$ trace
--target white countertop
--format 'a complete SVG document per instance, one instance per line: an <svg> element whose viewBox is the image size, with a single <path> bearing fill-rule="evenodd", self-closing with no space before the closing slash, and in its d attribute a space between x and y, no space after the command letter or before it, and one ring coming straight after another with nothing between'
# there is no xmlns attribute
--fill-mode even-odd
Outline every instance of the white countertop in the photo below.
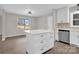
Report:
<svg viewBox="0 0 79 59"><path fill-rule="evenodd" d="M71 30L71 28L56 28L58 29L67 30Z"/></svg>
<svg viewBox="0 0 79 59"><path fill-rule="evenodd" d="M25 30L26 33L32 34L36 34L49 32L53 33L53 31L49 30L27 30L29 31Z"/></svg>
<svg viewBox="0 0 79 59"><path fill-rule="evenodd" d="M79 29L77 28L57 28L57 30L61 29L62 30L67 30L79 32Z"/></svg>

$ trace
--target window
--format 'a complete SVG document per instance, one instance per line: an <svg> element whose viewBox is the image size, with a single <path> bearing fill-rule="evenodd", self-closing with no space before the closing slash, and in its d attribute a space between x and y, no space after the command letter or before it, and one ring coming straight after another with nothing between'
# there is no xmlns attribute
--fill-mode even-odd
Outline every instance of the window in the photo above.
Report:
<svg viewBox="0 0 79 59"><path fill-rule="evenodd" d="M18 22L17 27L19 29L29 30L31 28L30 23L31 25L31 21L27 18L26 18L20 17L22 18L18 18Z"/></svg>

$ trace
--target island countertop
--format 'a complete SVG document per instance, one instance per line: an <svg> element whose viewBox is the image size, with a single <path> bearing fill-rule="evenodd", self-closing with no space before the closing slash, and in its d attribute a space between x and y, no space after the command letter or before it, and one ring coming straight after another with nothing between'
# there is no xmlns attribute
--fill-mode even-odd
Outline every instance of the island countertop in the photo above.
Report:
<svg viewBox="0 0 79 59"><path fill-rule="evenodd" d="M55 31L49 30L28 30L30 31L25 30L26 33L33 34L45 33L48 32L53 33Z"/></svg>

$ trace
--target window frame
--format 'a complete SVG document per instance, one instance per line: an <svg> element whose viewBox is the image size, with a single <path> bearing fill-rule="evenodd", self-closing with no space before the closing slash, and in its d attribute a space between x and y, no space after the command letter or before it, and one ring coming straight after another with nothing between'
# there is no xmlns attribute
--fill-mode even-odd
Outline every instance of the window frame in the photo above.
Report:
<svg viewBox="0 0 79 59"><path fill-rule="evenodd" d="M28 30L26 28L27 24L26 26L26 20L30 21L28 22L30 23L28 23L30 27L31 25L31 20L27 17L18 17L17 24L17 26L21 26L19 25L18 24L18 23L21 18L24 22L24 26L23 24L24 28L18 28L18 27L16 28L22 30L20 29L24 30ZM30 29L29 28L29 30L30 30Z"/></svg>

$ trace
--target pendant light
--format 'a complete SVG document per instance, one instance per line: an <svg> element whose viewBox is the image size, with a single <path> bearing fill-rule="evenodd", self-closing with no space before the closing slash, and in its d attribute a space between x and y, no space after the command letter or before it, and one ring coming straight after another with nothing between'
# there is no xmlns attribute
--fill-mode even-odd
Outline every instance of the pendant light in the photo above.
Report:
<svg viewBox="0 0 79 59"><path fill-rule="evenodd" d="M32 12L30 11L28 11L28 16L31 16L32 14Z"/></svg>

